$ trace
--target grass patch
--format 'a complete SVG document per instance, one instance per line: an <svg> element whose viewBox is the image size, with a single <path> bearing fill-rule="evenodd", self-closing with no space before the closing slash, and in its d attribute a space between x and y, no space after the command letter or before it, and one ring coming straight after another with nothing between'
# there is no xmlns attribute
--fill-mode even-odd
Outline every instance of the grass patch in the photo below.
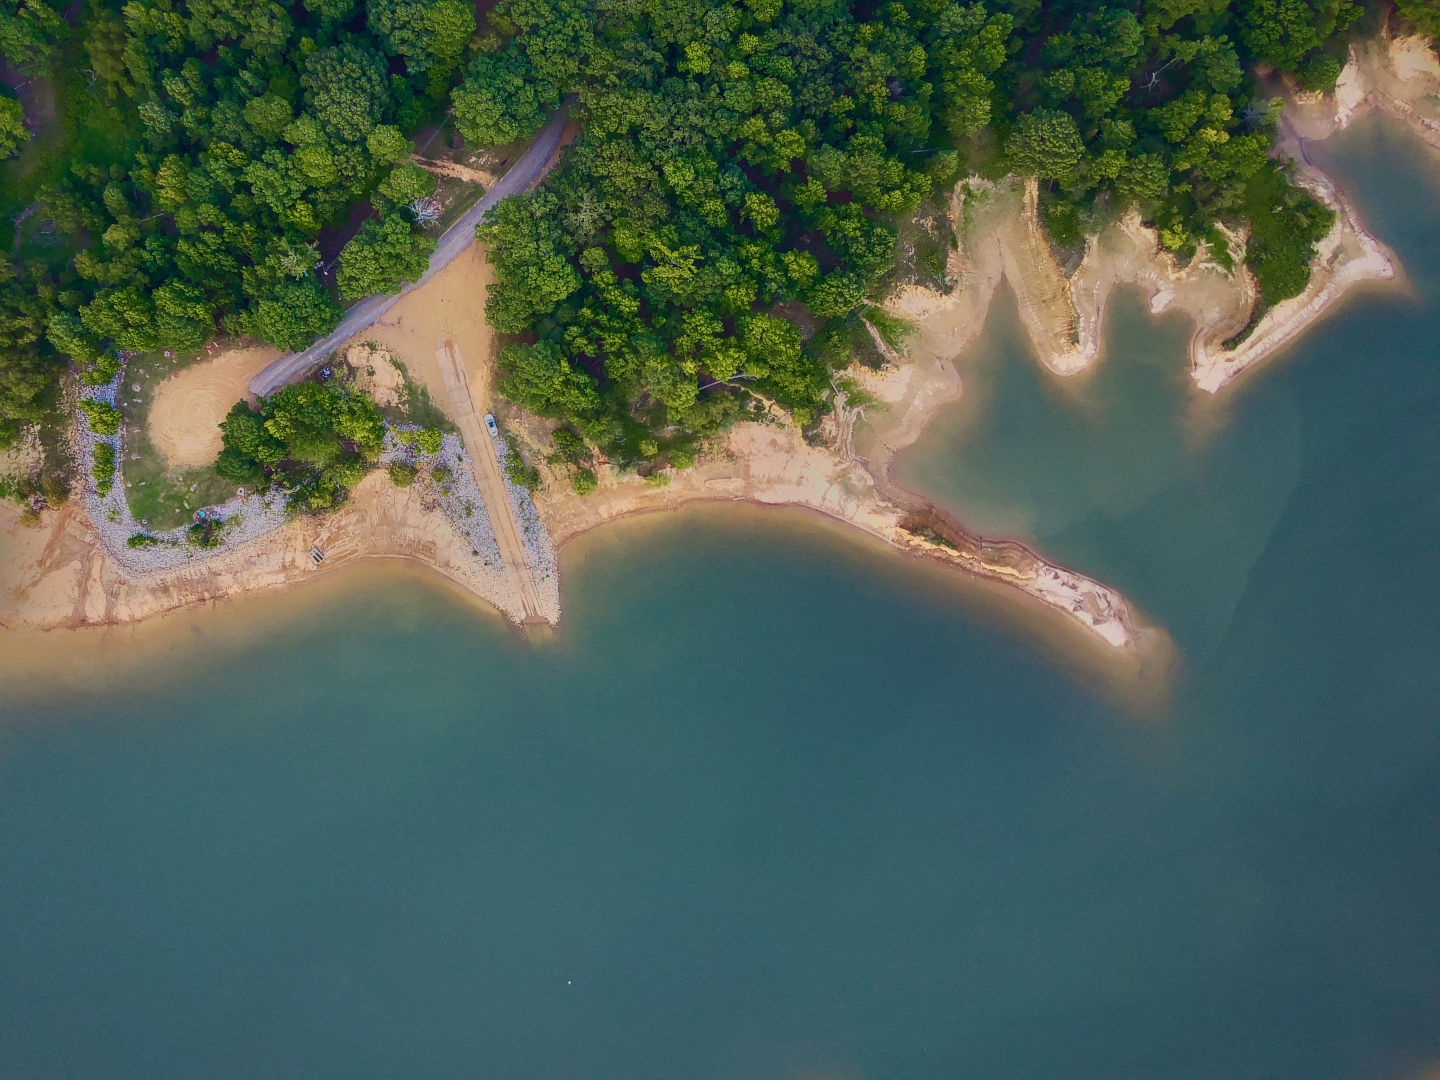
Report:
<svg viewBox="0 0 1440 1080"><path fill-rule="evenodd" d="M433 401L428 388L410 375L404 362L391 355L390 360L404 381L403 404L398 407L381 407L382 416L391 423L413 424L423 427L437 429L445 433L458 433L458 429Z"/></svg>
<svg viewBox="0 0 1440 1080"><path fill-rule="evenodd" d="M156 389L164 379L205 358L203 353L178 354L173 361L156 352L132 357L125 366L117 402L126 425L119 471L132 516L153 531L164 531L192 522L195 510L225 502L235 494L235 486L218 476L211 465L179 470L170 468L148 437L147 420Z"/></svg>

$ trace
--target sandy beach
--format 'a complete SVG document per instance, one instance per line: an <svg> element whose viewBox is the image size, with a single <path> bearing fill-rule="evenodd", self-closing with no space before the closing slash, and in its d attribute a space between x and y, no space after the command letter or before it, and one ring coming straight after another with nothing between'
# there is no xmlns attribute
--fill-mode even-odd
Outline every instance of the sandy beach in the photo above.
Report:
<svg viewBox="0 0 1440 1080"><path fill-rule="evenodd" d="M1038 221L1034 183L969 181L954 192L949 210L960 243L947 268L955 286L947 295L915 287L899 290L887 307L915 324L907 349L879 371L856 367L847 372L874 402L852 409L841 392L814 446L784 421L738 424L686 471L668 471L663 486L599 463L599 489L588 497L573 494L566 476L543 464L550 425L511 406L496 411L546 481L534 509L555 548L610 521L702 501L735 501L810 509L913 556L1011 587L1060 612L1108 647L1134 652L1162 635L1136 617L1125 597L1102 583L1055 564L1019 542L978 537L926 499L895 484L888 475L894 456L915 440L933 416L964 392L953 361L981 333L992 299L1003 280L1014 290L1023 326L1041 363L1058 377L1075 376L1101 362L1101 333L1109 297L1119 284L1140 287L1153 311L1181 310L1193 319L1189 372L1197 388L1215 394L1309 328L1358 284L1395 278L1399 269L1387 248L1368 235L1344 193L1305 160L1304 142L1326 137L1372 107L1402 118L1440 147L1440 62L1413 39L1358 46L1333 96L1297 103L1278 151L1295 156L1299 180L1338 213L1305 293L1270 310L1238 349L1220 346L1248 323L1257 292L1247 273L1228 271L1202 255L1181 268L1137 217L1128 217L1089 240L1079 267L1067 275ZM416 488L399 489L379 472L359 484L345 508L322 518L301 518L237 547L166 571L137 574L106 552L80 498L31 527L21 525L16 508L0 505L0 626L34 629L124 624L190 605L313 578L366 557L404 558L424 563L515 619L518 608L511 586L480 563L461 530ZM446 395L436 344L453 342L477 401L490 400L495 341L483 318L483 296L492 277L482 249L474 245L421 289L406 295L377 323L348 343L343 354L358 369L365 361L354 349L378 345L444 408ZM238 348L178 373L159 388L148 426L159 450L173 463L202 464L218 450L218 421L273 352ZM308 557L311 546L326 551L322 570Z"/></svg>

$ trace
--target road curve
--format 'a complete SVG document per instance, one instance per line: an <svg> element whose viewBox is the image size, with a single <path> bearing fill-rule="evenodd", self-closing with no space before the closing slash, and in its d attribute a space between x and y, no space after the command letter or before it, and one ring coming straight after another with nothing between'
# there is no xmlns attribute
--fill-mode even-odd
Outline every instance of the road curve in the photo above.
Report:
<svg viewBox="0 0 1440 1080"><path fill-rule="evenodd" d="M524 153L484 196L440 237L423 276L397 293L372 295L349 309L333 332L303 351L286 355L266 368L249 383L249 390L257 396L267 396L309 371L345 341L367 328L394 305L404 294L421 287L475 241L475 229L486 213L507 196L521 192L545 174L559 144L565 121L563 109L535 138Z"/></svg>

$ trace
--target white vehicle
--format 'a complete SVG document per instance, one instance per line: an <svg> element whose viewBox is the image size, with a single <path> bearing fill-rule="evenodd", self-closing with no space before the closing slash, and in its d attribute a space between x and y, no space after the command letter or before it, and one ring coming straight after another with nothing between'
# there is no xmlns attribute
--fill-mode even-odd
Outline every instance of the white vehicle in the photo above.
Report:
<svg viewBox="0 0 1440 1080"><path fill-rule="evenodd" d="M498 438L498 428L493 414L487 413L484 417L484 422L489 433L492 438Z"/></svg>

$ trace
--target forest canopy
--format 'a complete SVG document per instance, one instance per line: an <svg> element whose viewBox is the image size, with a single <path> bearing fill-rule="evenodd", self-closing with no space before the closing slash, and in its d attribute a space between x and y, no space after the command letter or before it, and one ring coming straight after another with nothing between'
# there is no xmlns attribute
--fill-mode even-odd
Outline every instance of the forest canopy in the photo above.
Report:
<svg viewBox="0 0 1440 1080"><path fill-rule="evenodd" d="M1277 116L1256 75L1278 70L1313 90L1333 86L1359 6L1349 0L1146 0L1136 3L921 0L859 4L842 0L702 0L681 6L659 0L500 0L453 98L459 130L483 145L531 135L562 98L572 97L581 135L543 190L504 203L481 230L497 270L487 309L494 327L518 338L502 355L503 391L533 410L565 420L620 461L643 459L644 428L683 441L735 416L748 392L777 401L806 423L824 411L832 368L868 341L866 307L893 279L897 228L966 171L1039 177L1043 212L1057 244L1072 245L1107 216L1132 206L1159 229L1165 246L1187 258L1203 243L1228 256L1216 224L1260 224L1250 255L1267 306L1302 289L1314 240L1328 231L1333 217L1268 158Z"/></svg>
<svg viewBox="0 0 1440 1080"><path fill-rule="evenodd" d="M1268 305L1303 288L1311 248L1333 219L1269 157L1278 113L1265 80L1277 72L1312 90L1332 86L1362 8L1353 0L894 0L500 0L480 21L462 0L0 0L0 47L20 88L37 79L54 91L55 117L41 126L14 123L18 99L0 94L1 205L19 240L0 265L0 446L52 413L58 376L72 360L92 384L114 377L116 350L194 349L218 334L249 334L287 349L301 348L336 325L342 303L415 280L433 244L410 209L434 184L411 160L410 134L446 113L474 149L527 139L566 101L580 133L544 186L502 203L481 230L496 265L488 317L505 335L503 392L623 462L688 459L699 441L767 399L809 424L826 410L833 370L873 347L874 300L897 279L896 235L965 174L1038 176L1045 220L1062 249L1123 208L1136 207L1180 257L1225 247L1217 226L1254 227L1247 257ZM1415 28L1433 30L1435 0L1400 0L1397 14ZM323 239L351 235L328 277L317 273Z"/></svg>
<svg viewBox="0 0 1440 1080"><path fill-rule="evenodd" d="M322 232L343 227L356 204L369 199L380 219L365 231L348 277L378 289L399 287L434 244L392 194L414 184L407 133L444 112L454 75L475 32L473 8L460 0L90 0L68 9L56 0L0 0L0 48L13 69L54 89L57 111L44 152L1 175L0 203L11 221L29 217L24 243L0 268L0 443L44 416L64 362L105 370L114 350L195 349L219 334L250 334L286 349L302 348L338 322L337 289L317 275ZM0 152L6 146L4 99L0 99Z"/></svg>

